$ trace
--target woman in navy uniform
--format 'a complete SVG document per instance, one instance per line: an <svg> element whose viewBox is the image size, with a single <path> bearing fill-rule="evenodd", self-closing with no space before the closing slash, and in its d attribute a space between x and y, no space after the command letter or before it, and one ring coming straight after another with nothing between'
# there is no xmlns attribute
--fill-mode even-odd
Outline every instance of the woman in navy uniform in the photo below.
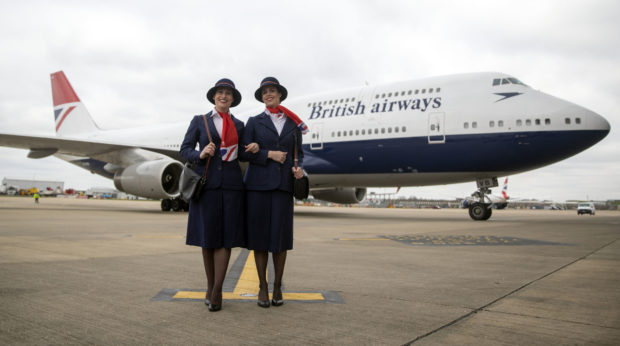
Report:
<svg viewBox="0 0 620 346"><path fill-rule="evenodd" d="M296 146L299 167L303 163L302 136L307 130L306 125L293 113L279 104L287 98L287 91L274 77L266 77L254 94L258 101L265 103L266 108L264 112L248 119L242 143L257 143L260 149L255 153L249 155L249 166L245 174L246 194L246 220L248 231L248 249L253 250L260 284L259 288L258 305L262 307L270 307L266 272L268 260L268 252L272 253L275 275L271 305L278 306L283 304L281 285L287 253L293 246L293 179L303 177L303 169L294 167L294 151Z"/></svg>
<svg viewBox="0 0 620 346"><path fill-rule="evenodd" d="M241 95L231 80L222 78L207 92L206 97L216 107L205 116L197 115L192 119L180 148L180 155L190 162L196 163L195 171L202 176L208 166L206 183L198 200L190 200L186 244L202 247L203 260L207 279L207 290L205 302L211 311L221 310L222 300L222 285L225 277L232 247L245 247L246 243L244 220L244 191L241 170L238 161L238 156L242 158L246 151L258 151L258 147L253 143L245 147L245 151L239 153L238 144L243 135L244 124L229 113L229 108L238 105L241 100ZM207 133L205 118L208 125L210 137ZM195 149L198 142L199 150Z"/></svg>

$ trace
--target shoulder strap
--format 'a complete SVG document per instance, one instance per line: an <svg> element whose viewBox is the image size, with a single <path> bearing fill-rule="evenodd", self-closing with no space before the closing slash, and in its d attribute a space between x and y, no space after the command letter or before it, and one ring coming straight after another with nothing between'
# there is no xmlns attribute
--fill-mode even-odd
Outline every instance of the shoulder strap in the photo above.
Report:
<svg viewBox="0 0 620 346"><path fill-rule="evenodd" d="M205 115L202 116L204 121L206 131L209 139L209 143L213 142L212 141L211 135L209 129L208 123ZM209 156L208 159L203 176L204 177L202 178L206 180L207 173L211 158L211 156Z"/></svg>
<svg viewBox="0 0 620 346"><path fill-rule="evenodd" d="M293 134L294 138L294 167L297 168L298 168L297 148L297 135L295 129Z"/></svg>

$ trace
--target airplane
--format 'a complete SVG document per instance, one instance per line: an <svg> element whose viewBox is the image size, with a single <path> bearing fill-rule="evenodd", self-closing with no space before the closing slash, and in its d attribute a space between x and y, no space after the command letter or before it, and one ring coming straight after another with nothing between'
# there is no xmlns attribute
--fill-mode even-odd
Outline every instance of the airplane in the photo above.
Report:
<svg viewBox="0 0 620 346"><path fill-rule="evenodd" d="M491 203L492 207L496 209L504 209L508 206L508 201L510 198L507 193L508 185L508 177L506 177L504 181L503 188L502 186L501 196L495 195L490 193L484 196L488 203ZM470 197L464 198L461 202L461 206L464 208L469 208L470 204L477 202L477 198L473 196L468 196Z"/></svg>
<svg viewBox="0 0 620 346"><path fill-rule="evenodd" d="M338 203L358 203L364 199L368 187L422 186L476 181L475 201L469 205L469 215L474 220L480 221L490 219L493 204L484 199L492 187L498 186L497 177L524 172L557 162L585 150L603 139L610 132L610 125L606 119L593 111L534 89L508 74L496 72L481 72L441 76L326 92L287 100L284 105L298 114L311 130L304 137L304 168L310 179L311 194L317 199ZM158 124L133 129L103 130L98 127L62 71L51 74L56 136L38 136L0 132L0 145L29 150L28 158L40 158L53 155L92 172L114 180L116 189L138 196L162 200L162 210L178 210L185 207L179 196L178 183L184 160L177 152L190 120L172 124ZM243 120L264 110L262 105L255 110L234 115Z"/></svg>

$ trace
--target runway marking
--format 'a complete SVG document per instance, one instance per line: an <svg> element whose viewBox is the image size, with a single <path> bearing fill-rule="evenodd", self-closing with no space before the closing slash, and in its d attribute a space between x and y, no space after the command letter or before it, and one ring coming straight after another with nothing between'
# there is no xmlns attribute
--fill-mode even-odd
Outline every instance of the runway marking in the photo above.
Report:
<svg viewBox="0 0 620 346"><path fill-rule="evenodd" d="M353 241L365 241L388 240L394 241L408 245L419 246L476 246L519 245L564 245L559 243L505 236L491 236L451 235L447 236L435 235L380 235L375 238L337 238L334 240Z"/></svg>
<svg viewBox="0 0 620 346"><path fill-rule="evenodd" d="M244 249L239 255L228 274L224 283L223 292L222 296L225 301L257 301L259 282L254 259L253 252ZM345 303L342 299L336 292L330 291L320 291L318 292L283 292L283 299L287 302L322 303ZM205 289L164 289L150 300L154 301L204 301L206 294ZM272 263L270 260L271 268L268 268L268 273L272 275ZM272 299L271 292L268 299ZM272 283L273 279L268 279Z"/></svg>

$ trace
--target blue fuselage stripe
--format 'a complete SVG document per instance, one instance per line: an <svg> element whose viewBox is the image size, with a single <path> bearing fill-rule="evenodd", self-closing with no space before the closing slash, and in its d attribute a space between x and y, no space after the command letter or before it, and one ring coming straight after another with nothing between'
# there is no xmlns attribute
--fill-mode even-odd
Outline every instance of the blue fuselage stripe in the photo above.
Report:
<svg viewBox="0 0 620 346"><path fill-rule="evenodd" d="M415 137L335 142L324 142L321 150L311 150L308 144L304 145L304 169L310 174L346 174L409 173L413 172L426 173L463 172L524 171L562 160L586 149L604 138L609 131L551 131L462 135L447 135L443 144L429 144L428 137Z"/></svg>

